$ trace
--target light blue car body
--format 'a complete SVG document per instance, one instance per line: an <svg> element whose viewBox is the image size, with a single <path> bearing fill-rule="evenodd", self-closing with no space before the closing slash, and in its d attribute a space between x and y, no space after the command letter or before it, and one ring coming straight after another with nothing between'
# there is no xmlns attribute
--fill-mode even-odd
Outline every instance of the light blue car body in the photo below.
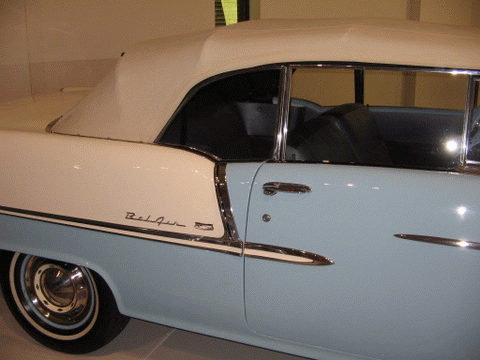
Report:
<svg viewBox="0 0 480 360"><path fill-rule="evenodd" d="M442 246L398 238L393 234L404 233L434 234L471 241L477 239L479 203L472 195L478 187L477 176L412 170L404 170L351 166L263 163L234 163L227 166L229 193L240 237L248 242L258 242L302 249L329 257L336 263L331 266L309 266L242 257L48 223L0 214L0 236L3 249L63 260L90 268L100 274L112 289L121 312L128 316L283 351L324 359L355 358L360 354L368 358L441 358L472 359L479 350L479 289L475 282L480 266L479 252L459 247ZM270 180L307 183L313 188L309 194L279 194L270 197L263 194L261 185ZM262 219L264 213L272 217L268 223ZM439 188L450 189L439 196Z"/></svg>
<svg viewBox="0 0 480 360"><path fill-rule="evenodd" d="M14 314L60 351L64 339L79 343L99 329L99 296L95 292L93 271L108 284L121 315L316 359L417 359L480 359L480 195L480 131L478 110L480 79L480 34L479 30L383 19L341 19L299 21L266 20L146 43L125 52L112 73L76 107L47 126L27 131L6 127L0 133L0 252L17 252L2 269ZM89 312L81 322L64 315L62 293L38 274L38 290L30 272L58 270L66 275L73 264L80 266L90 290ZM43 312L55 311L61 321L49 327ZM50 291L61 305L38 302ZM64 287L73 300L79 292L70 284ZM64 323L75 330L65 336ZM30 312L33 301L41 304Z"/></svg>

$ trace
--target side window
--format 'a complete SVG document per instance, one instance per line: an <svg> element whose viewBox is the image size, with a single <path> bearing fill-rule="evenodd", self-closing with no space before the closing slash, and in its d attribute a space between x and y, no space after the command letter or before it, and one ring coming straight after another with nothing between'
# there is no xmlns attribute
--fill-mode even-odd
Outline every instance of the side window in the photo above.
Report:
<svg viewBox="0 0 480 360"><path fill-rule="evenodd" d="M460 163L460 150L463 128L467 76L437 73L405 71L367 70L361 71L363 95L359 96L355 92L359 88L355 81L355 71L350 69L329 69L301 67L293 69L286 160L293 161L373 165L445 170L452 169ZM364 104L355 103L355 99L364 98Z"/></svg>
<svg viewBox="0 0 480 360"><path fill-rule="evenodd" d="M159 142L184 145L205 151L225 160L262 160L272 157L275 130L280 70L273 69L248 72L232 75L209 83L198 89L176 114L161 137Z"/></svg>

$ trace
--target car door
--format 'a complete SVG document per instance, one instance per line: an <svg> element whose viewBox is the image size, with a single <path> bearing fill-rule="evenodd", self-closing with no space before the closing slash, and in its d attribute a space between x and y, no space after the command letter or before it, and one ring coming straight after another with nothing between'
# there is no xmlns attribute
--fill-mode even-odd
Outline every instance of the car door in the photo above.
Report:
<svg viewBox="0 0 480 360"><path fill-rule="evenodd" d="M255 179L252 192L248 222L247 242L303 250L332 259L335 264L326 266L302 265L246 257L245 296L247 321L253 330L265 335L334 350L381 358L428 358L433 354L456 354L457 358L468 358L472 350L478 350L480 290L476 282L480 271L480 253L471 249L414 241L397 234L415 234L473 241L479 241L478 198L473 197L479 186L476 176L349 166L269 163L262 166ZM313 191L306 193L279 192L273 196L264 194L264 185L272 181L308 185Z"/></svg>
<svg viewBox="0 0 480 360"><path fill-rule="evenodd" d="M326 120L324 115L321 125L304 123L303 141L294 140L296 129L290 126L288 134L294 134L287 142L286 161L265 163L258 171L252 186L246 235L245 286L246 319L251 329L258 334L316 347L321 355L323 351L385 359L473 359L480 353L478 338L480 334L480 288L476 282L480 271L480 224L479 219L478 176L446 171L421 170L428 162L420 159L423 150L424 157L430 157L430 166L437 166L438 158L433 152L431 144L418 144L422 137L403 142L400 138L406 132L396 131L397 139L380 144L378 133L373 134L371 144L365 148L345 138L344 121ZM318 264L267 260L249 255L250 244L262 244L263 248L292 249L295 253L326 258L332 261ZM368 113L388 113L389 124L381 129L382 138L387 138L392 116L391 109L369 108ZM395 120L411 119L411 108L395 108ZM440 116L436 116L435 124L443 128L442 133L452 130L444 126ZM346 108L330 108L328 116L340 113ZM416 124L422 128L427 120L418 114ZM292 99L291 106L301 107L307 103ZM371 126L359 117L363 130ZM335 150L329 154L327 146L333 146ZM416 169L406 168L407 161ZM419 156L402 156L407 153Z"/></svg>

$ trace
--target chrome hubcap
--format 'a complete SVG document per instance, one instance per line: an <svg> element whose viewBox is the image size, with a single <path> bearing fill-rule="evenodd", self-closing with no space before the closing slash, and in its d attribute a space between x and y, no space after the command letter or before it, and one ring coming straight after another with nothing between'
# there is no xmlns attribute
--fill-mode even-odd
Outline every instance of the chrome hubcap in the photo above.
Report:
<svg viewBox="0 0 480 360"><path fill-rule="evenodd" d="M98 315L98 295L94 281L88 269L73 264L58 262L34 256L15 255L10 270L11 287L14 292L14 298L25 317L34 327L50 336L61 339L68 338L77 338L88 332L95 322Z"/></svg>
<svg viewBox="0 0 480 360"><path fill-rule="evenodd" d="M74 275L57 265L49 264L44 264L36 272L34 278L35 295L36 295L44 307L51 311L58 313L68 312L82 305L77 303L77 292L86 292L85 288L77 289L72 279ZM85 295L81 297L85 299Z"/></svg>

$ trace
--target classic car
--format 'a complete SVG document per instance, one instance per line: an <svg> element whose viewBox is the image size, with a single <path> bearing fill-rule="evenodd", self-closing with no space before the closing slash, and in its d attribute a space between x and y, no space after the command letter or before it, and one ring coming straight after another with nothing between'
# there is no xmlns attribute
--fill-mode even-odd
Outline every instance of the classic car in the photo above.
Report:
<svg viewBox="0 0 480 360"><path fill-rule="evenodd" d="M34 103L11 102L0 107L3 129L0 133L0 234L2 289L9 308L26 331L46 346L72 354L96 350L115 337L131 317L293 354L320 359L478 359L480 355L480 205L480 112L477 106L480 75L480 31L472 28L383 19L263 20L142 43L124 51L113 71L70 110L64 108L84 95L72 92L37 98Z"/></svg>

